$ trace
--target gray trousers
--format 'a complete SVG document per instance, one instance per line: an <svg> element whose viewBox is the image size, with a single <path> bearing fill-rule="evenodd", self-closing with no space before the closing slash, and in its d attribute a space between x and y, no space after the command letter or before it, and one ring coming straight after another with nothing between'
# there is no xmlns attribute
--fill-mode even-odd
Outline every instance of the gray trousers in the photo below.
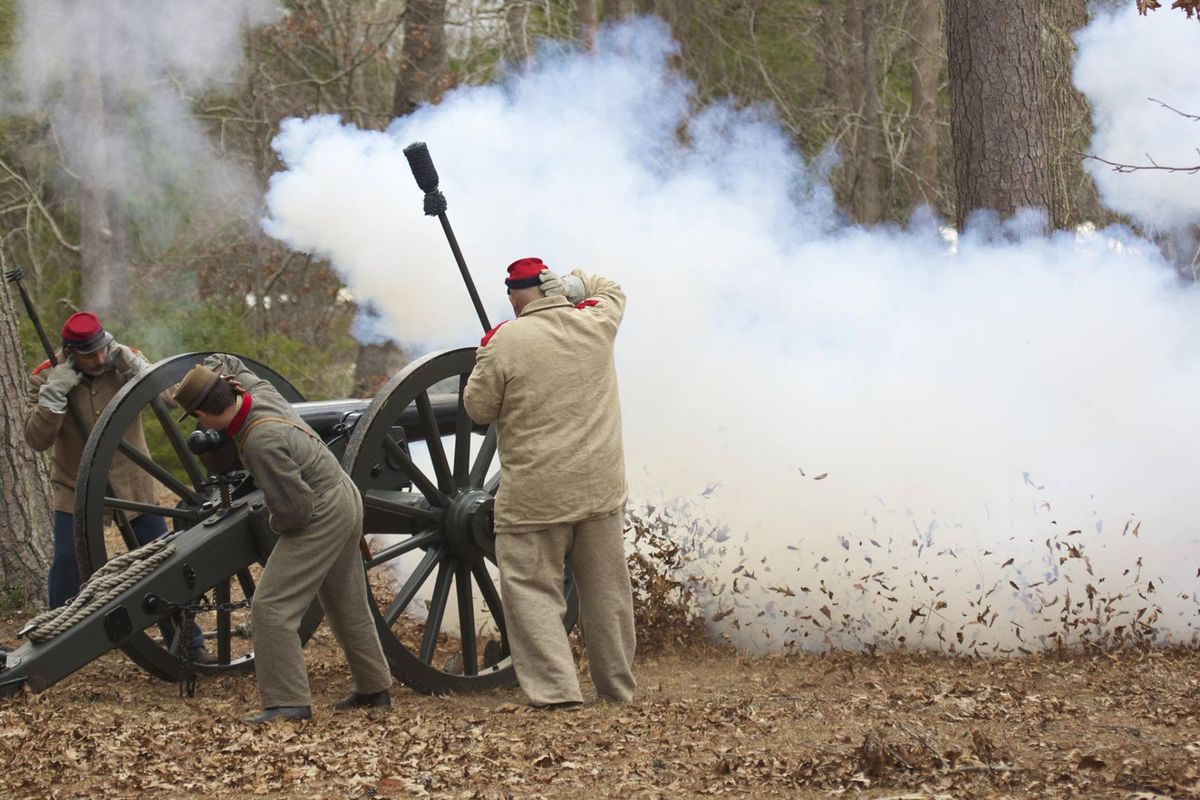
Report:
<svg viewBox="0 0 1200 800"><path fill-rule="evenodd" d="M578 588L583 632L593 682L601 699L620 702L631 701L636 684L631 670L636 646L631 583L624 551L623 510L607 516L526 533L500 533L495 537L508 637L518 681L533 705L583 700L566 631L561 623L567 607L563 592L564 564L570 567Z"/></svg>
<svg viewBox="0 0 1200 800"><path fill-rule="evenodd" d="M389 688L392 679L368 605L366 579L359 546L362 528L363 507L359 491L348 478L314 499L313 521L303 532L280 536L265 566L254 595L251 612L256 671L263 708L312 705L303 651L298 632L301 620L315 596L319 596L327 620L346 657L356 692L373 693Z"/></svg>

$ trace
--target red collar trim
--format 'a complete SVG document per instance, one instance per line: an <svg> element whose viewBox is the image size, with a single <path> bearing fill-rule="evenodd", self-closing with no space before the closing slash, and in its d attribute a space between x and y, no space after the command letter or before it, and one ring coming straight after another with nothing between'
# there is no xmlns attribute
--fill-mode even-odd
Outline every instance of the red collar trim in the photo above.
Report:
<svg viewBox="0 0 1200 800"><path fill-rule="evenodd" d="M243 400L241 407L235 415L227 428L227 434L234 437L241 429L250 411L253 404L253 397L249 393L245 393L241 396Z"/></svg>

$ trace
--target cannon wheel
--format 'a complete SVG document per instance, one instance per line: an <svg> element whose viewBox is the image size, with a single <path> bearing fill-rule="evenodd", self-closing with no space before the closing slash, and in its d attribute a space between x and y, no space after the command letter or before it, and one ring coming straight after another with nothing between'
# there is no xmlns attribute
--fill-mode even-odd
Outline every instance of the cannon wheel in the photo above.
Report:
<svg viewBox="0 0 1200 800"><path fill-rule="evenodd" d="M385 385L354 427L342 464L364 495L364 535L368 537L370 553L366 558L372 608L383 647L396 676L416 691L437 694L514 685L515 675L505 633L504 613L496 576L492 507L499 480L498 471L488 477L496 455L496 426L477 431L462 406L462 392L475 363L475 347L433 353L407 366ZM420 422L420 435L406 441L398 422L406 409L413 408ZM570 631L579 613L572 578L565 576L568 606L563 625ZM422 468L413 459L422 449L430 467Z"/></svg>
<svg viewBox="0 0 1200 800"><path fill-rule="evenodd" d="M139 546L128 521L144 512L163 516L174 530L185 530L206 520L213 512L219 498L219 489L203 483L210 475L200 460L187 449L186 437L196 424L189 419L180 428L177 409L168 406L160 394L175 385L191 367L203 360L209 353L192 353L164 359L122 387L96 421L83 452L76 487L75 526L79 562L84 580L114 556ZM207 638L215 633L218 665L196 667L197 672L210 673L253 670L253 653L248 642L249 610L242 610L213 613L214 620L202 620ZM119 451L124 453L123 461L144 470L178 499L177 503L135 509L108 494L109 475ZM147 633L135 633L122 647L135 663L162 679L179 680L181 667L177 655ZM149 431L157 424L169 445L168 452L157 459L140 454L122 441L126 430L140 422ZM213 588L216 603L235 599L234 586L242 597L253 596L254 578L249 569L242 569ZM303 402L303 397L287 380L261 363L242 358L251 370L274 385L289 402ZM321 610L316 602L303 620L300 632L302 642L306 642L321 620ZM104 515L112 514L122 541L111 555L105 538Z"/></svg>

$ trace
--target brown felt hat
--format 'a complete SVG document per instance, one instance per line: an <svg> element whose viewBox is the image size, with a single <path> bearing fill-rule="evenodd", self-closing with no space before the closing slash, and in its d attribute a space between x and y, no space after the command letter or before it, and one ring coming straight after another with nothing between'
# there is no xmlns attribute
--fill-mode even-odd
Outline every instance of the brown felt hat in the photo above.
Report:
<svg viewBox="0 0 1200 800"><path fill-rule="evenodd" d="M201 364L196 364L172 390L172 398L183 411L179 419L181 423L204 401L220 378L219 374Z"/></svg>

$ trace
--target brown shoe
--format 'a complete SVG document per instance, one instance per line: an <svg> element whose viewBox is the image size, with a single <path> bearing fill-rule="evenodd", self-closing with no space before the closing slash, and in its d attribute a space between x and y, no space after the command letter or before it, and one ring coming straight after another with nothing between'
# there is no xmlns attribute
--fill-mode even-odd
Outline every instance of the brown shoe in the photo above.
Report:
<svg viewBox="0 0 1200 800"><path fill-rule="evenodd" d="M390 707L390 691L385 689L379 692L366 694L355 692L332 704L332 708L336 711L344 711L359 708L369 708Z"/></svg>
<svg viewBox="0 0 1200 800"><path fill-rule="evenodd" d="M312 714L310 706L298 706L296 707L274 707L265 709L260 713L242 720L246 723L252 725L260 725L276 719L303 720L311 719Z"/></svg>
<svg viewBox="0 0 1200 800"><path fill-rule="evenodd" d="M212 666L217 665L218 661L216 657L202 645L191 649L189 654L191 662L194 664L204 666Z"/></svg>

